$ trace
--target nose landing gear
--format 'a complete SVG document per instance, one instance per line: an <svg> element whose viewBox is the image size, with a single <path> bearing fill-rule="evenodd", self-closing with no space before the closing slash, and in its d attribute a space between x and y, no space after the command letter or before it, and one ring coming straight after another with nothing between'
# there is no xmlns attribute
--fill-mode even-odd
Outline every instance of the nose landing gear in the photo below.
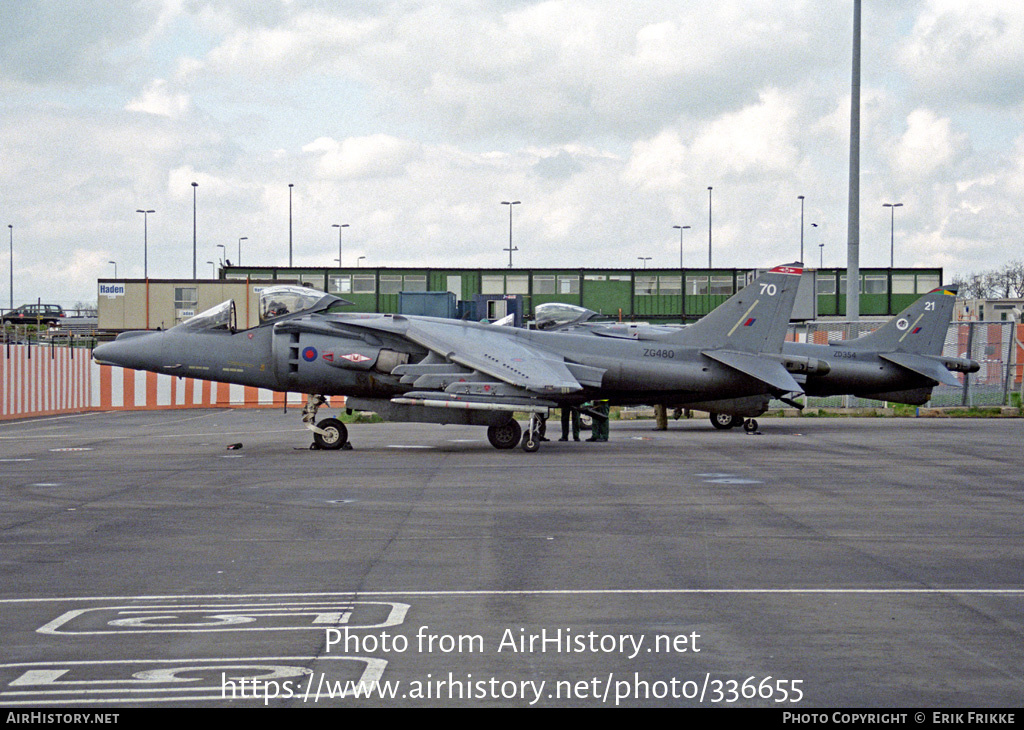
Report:
<svg viewBox="0 0 1024 730"><path fill-rule="evenodd" d="M302 412L302 421L313 434L313 442L309 448L313 450L325 450L352 449L351 445L348 439L347 428L343 422L334 418L323 419L319 423L315 423L316 414L320 407L328 403L328 399L320 395L309 394Z"/></svg>

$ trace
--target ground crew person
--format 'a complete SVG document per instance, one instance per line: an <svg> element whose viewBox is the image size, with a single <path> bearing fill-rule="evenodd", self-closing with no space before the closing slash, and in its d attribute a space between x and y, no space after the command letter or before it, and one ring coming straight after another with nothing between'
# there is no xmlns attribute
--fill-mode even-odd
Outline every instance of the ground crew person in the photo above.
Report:
<svg viewBox="0 0 1024 730"><path fill-rule="evenodd" d="M562 435L559 441L567 441L568 437L570 422L571 420L573 440L580 441L580 417L578 409L571 407L561 407L561 413Z"/></svg>
<svg viewBox="0 0 1024 730"><path fill-rule="evenodd" d="M592 437L586 440L591 442L602 441L608 441L609 435L609 404L607 400L603 400L595 402L592 409L593 415Z"/></svg>

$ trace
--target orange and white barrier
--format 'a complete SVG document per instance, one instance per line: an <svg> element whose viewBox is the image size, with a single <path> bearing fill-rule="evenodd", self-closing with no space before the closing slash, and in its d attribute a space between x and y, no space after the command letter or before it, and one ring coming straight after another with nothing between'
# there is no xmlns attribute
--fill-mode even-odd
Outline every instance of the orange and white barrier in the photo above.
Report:
<svg viewBox="0 0 1024 730"><path fill-rule="evenodd" d="M90 350L41 346L11 345L0 350L0 419L91 410L141 410L212 407L282 407L286 404L301 407L307 396L297 393L281 393L263 389L125 369L92 362ZM332 407L343 407L344 399L331 398Z"/></svg>
<svg viewBox="0 0 1024 730"><path fill-rule="evenodd" d="M83 410L90 408L91 351L83 348L52 348L47 346L3 345L0 349L0 419Z"/></svg>

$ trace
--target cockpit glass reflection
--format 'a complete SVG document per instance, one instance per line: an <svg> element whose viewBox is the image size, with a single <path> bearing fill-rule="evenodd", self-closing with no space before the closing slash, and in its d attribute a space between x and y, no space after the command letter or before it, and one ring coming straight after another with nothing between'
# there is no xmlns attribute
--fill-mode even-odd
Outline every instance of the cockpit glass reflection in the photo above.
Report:
<svg viewBox="0 0 1024 730"><path fill-rule="evenodd" d="M227 300L198 314L178 325L183 328L198 331L215 331L234 332L236 328L236 314L233 300Z"/></svg>
<svg viewBox="0 0 1024 730"><path fill-rule="evenodd" d="M324 292L304 287L284 285L264 289L260 294L260 319L261 323L313 308L327 296Z"/></svg>
<svg viewBox="0 0 1024 730"><path fill-rule="evenodd" d="M535 316L534 323L536 329L545 330L556 329L585 322L599 315L591 309L563 303L546 303L536 306L534 312Z"/></svg>

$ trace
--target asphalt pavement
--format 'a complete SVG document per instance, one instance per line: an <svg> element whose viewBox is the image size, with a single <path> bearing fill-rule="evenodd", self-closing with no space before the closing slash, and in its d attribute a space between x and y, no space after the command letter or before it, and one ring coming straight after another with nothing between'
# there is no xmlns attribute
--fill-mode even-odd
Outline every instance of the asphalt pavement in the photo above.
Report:
<svg viewBox="0 0 1024 730"><path fill-rule="evenodd" d="M92 413L0 422L0 705L74 708L190 706L642 707L907 708L1021 707L1024 680L1024 419L760 419L760 434L714 431L706 419L671 421L668 432L653 431L653 421L612 422L609 443L544 442L537 453L493 450L482 428L409 424L350 425L351 451L311 451L297 409Z"/></svg>

